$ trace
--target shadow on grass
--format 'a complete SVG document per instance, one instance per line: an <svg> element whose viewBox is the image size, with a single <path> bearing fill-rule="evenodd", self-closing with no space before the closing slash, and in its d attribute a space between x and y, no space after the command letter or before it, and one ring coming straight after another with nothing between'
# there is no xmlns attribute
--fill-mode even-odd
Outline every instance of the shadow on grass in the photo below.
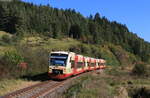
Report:
<svg viewBox="0 0 150 98"><path fill-rule="evenodd" d="M32 76L27 76L29 75L23 76L21 78L33 81L44 81L51 80L48 76L47 72L39 74Z"/></svg>

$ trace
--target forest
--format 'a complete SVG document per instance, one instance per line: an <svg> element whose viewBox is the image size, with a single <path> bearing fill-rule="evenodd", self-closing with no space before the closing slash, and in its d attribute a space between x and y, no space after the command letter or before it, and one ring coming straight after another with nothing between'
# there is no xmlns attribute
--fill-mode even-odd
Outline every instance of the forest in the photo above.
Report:
<svg viewBox="0 0 150 98"><path fill-rule="evenodd" d="M125 24L122 24L115 21L110 21L99 13L94 14L96 15L91 15L88 17L83 16L81 13L77 12L73 9L63 9L53 8L49 5L35 5L31 3L26 3L22 1L18 0L14 0L11 2L4 2L0 1L0 31L5 31L17 36L17 38L28 35L32 35L36 34L41 36L45 36L51 38L59 39L60 38L65 38L69 37L80 41L87 44L104 45L108 44L106 43L111 43L115 45L119 45L124 49L129 52L134 54L137 56L144 62L150 63L150 43L147 42L143 39L139 37L134 33L129 30Z"/></svg>

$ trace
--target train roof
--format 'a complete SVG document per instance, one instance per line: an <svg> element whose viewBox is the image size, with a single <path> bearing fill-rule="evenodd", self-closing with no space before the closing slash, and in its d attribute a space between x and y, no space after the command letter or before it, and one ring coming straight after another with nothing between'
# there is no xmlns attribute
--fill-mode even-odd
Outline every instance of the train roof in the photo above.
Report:
<svg viewBox="0 0 150 98"><path fill-rule="evenodd" d="M61 51L52 51L51 54L54 53L58 54L56 53L61 54L67 54L71 53L72 54L76 54L73 52Z"/></svg>
<svg viewBox="0 0 150 98"><path fill-rule="evenodd" d="M99 62L99 61L102 62L107 62L103 59L99 59L91 57L85 56L78 54L74 53L74 52L60 51L52 51L51 54L53 53L60 54L66 54L77 55L79 58L80 59L84 57L85 60L90 61L88 60L94 61L95 61L95 60Z"/></svg>
<svg viewBox="0 0 150 98"><path fill-rule="evenodd" d="M62 51L53 51L50 53L57 53L68 54L68 52Z"/></svg>

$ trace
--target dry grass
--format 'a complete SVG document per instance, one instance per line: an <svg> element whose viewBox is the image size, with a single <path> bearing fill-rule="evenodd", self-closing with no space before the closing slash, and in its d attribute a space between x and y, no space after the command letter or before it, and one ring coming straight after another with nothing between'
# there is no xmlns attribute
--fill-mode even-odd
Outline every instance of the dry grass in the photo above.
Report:
<svg viewBox="0 0 150 98"><path fill-rule="evenodd" d="M26 37L21 40L21 43L34 44L36 44L43 41L43 39L37 36L38 37Z"/></svg>
<svg viewBox="0 0 150 98"><path fill-rule="evenodd" d="M80 42L76 40L68 38L62 39L63 40L50 38L48 41L48 44L43 47L46 49L60 50L67 51L70 46L74 45L78 45Z"/></svg>
<svg viewBox="0 0 150 98"><path fill-rule="evenodd" d="M130 70L127 68L123 68L113 67L115 68L107 69L103 72L94 72L87 77L89 78L87 78L82 81L81 81L76 85L70 88L67 93L66 93L64 98L99 98L128 98L132 97L133 94L136 93L134 88L142 88L142 87L146 88L146 90L150 92L149 87L150 89L150 78L146 78L136 77L129 74L131 73ZM71 91L71 92L69 91L70 89Z"/></svg>
<svg viewBox="0 0 150 98"><path fill-rule="evenodd" d="M3 31L0 31L0 39L3 35L7 35L11 37L12 35Z"/></svg>
<svg viewBox="0 0 150 98"><path fill-rule="evenodd" d="M59 50L68 51L68 48L73 45L77 45L81 43L80 42L76 40L70 38L58 39L48 38L44 38L36 36L32 37L24 37L20 42L20 44L25 44L32 47L33 48L40 48L41 47L45 49L52 50Z"/></svg>
<svg viewBox="0 0 150 98"><path fill-rule="evenodd" d="M36 81L29 81L18 79L19 80L12 79L10 80L4 80L0 81L0 96L2 96L8 93L21 89L35 84L39 83L39 81L34 82Z"/></svg>
<svg viewBox="0 0 150 98"><path fill-rule="evenodd" d="M83 77L83 79L79 80L77 80L77 84L76 84L70 88L69 88L67 92L65 93L64 98L112 98L114 97L111 97L115 95L114 88L109 85L103 77L105 77L105 74L101 74L100 72L94 72L91 74L86 75L88 76Z"/></svg>
<svg viewBox="0 0 150 98"><path fill-rule="evenodd" d="M0 46L0 55L3 55L5 53L3 52L14 50L14 47L10 46ZM2 31L0 31L0 41L3 35L9 35L7 36L12 37L12 35L6 32Z"/></svg>
<svg viewBox="0 0 150 98"><path fill-rule="evenodd" d="M15 51L16 49L12 46L0 46L0 57L2 54L3 56L5 52L10 51Z"/></svg>

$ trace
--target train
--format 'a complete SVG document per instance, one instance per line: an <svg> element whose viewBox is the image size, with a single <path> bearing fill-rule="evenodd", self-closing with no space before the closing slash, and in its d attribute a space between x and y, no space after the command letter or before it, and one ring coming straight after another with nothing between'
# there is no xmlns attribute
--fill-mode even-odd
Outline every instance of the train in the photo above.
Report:
<svg viewBox="0 0 150 98"><path fill-rule="evenodd" d="M69 77L77 75L85 72L99 69L103 69L106 68L106 61L103 59L98 59L90 57L82 56L84 55L77 54L73 52L59 51L54 51L50 53L48 62L49 62L48 72L48 76L52 79L67 79Z"/></svg>

